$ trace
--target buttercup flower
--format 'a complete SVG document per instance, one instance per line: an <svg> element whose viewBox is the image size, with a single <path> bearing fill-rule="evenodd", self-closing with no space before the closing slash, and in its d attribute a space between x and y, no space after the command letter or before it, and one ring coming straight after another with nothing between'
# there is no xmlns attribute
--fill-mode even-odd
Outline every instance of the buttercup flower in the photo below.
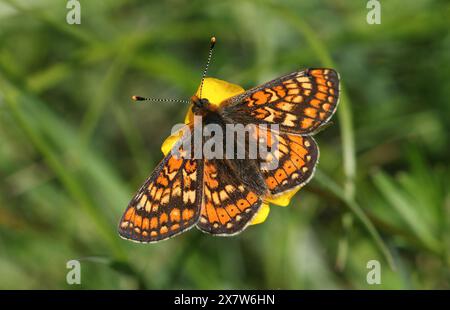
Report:
<svg viewBox="0 0 450 310"><path fill-rule="evenodd" d="M245 91L241 86L230 83L214 78L205 78L202 91L202 97L208 99L210 103L217 106L224 100L244 92ZM264 201L260 209L251 222L252 225L261 223L265 221L270 211L270 204L281 206L288 206L291 199L300 188L296 188L281 195L276 197L263 197ZM175 143L181 138L181 132L168 137L163 143L161 149L164 155L167 155L170 151ZM189 106L184 123L187 124L193 122L193 114L191 110L191 106ZM196 95L200 96L198 88Z"/></svg>

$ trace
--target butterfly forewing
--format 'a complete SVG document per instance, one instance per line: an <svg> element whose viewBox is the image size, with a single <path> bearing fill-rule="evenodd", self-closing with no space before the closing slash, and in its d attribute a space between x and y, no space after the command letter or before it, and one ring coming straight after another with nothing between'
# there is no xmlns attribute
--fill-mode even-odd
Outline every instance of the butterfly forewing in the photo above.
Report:
<svg viewBox="0 0 450 310"><path fill-rule="evenodd" d="M187 156L182 143L186 139L192 139L191 135L187 134L175 146L179 152L171 152L161 161L151 175L130 202L119 224L119 234L124 238L140 242L153 242L169 238L190 228L198 222L202 202L203 176L203 161Z"/></svg>
<svg viewBox="0 0 450 310"><path fill-rule="evenodd" d="M281 131L296 134L310 134L327 122L335 111L338 103L339 93L339 77L336 71L332 69L322 69L318 68L295 72L272 81L224 101L221 105L223 114L238 123L251 124L278 124Z"/></svg>

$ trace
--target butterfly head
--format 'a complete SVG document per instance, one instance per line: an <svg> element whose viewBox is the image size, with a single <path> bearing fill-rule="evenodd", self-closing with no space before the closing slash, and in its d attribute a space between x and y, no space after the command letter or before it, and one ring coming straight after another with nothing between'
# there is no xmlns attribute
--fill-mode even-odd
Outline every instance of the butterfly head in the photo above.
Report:
<svg viewBox="0 0 450 310"><path fill-rule="evenodd" d="M204 98L199 98L199 97L194 95L194 96L191 97L191 102L193 105L192 110L194 113L195 114L202 114L207 111L214 111L215 109L215 105L211 104L208 99Z"/></svg>

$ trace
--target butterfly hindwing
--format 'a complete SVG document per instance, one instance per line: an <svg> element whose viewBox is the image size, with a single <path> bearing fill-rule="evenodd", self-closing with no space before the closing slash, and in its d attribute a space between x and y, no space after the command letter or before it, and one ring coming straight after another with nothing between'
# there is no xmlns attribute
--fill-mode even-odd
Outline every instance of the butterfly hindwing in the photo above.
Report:
<svg viewBox="0 0 450 310"><path fill-rule="evenodd" d="M339 77L336 71L332 69L316 68L292 73L257 87L224 101L221 105L223 114L238 123L249 124L278 124L281 131L296 134L310 134L328 121L334 113L337 107L339 95Z"/></svg>
<svg viewBox="0 0 450 310"><path fill-rule="evenodd" d="M311 136L301 136L289 134L270 132L271 136L266 132L261 131L259 135L266 139L270 138L273 149L269 156L271 161L276 160L276 165L263 165L261 169L262 174L269 192L272 197L278 196L286 192L305 185L312 177L319 157L319 151L318 146L315 141Z"/></svg>
<svg viewBox="0 0 450 310"><path fill-rule="evenodd" d="M192 227L196 224L199 218L202 200L203 178L203 160L188 159L181 143L175 146L180 153L171 152L160 162L151 175L130 202L119 224L119 233L123 238L146 243L159 241L180 233Z"/></svg>
<svg viewBox="0 0 450 310"><path fill-rule="evenodd" d="M247 185L241 182L232 169L224 160L205 160L204 167L204 199L200 219L197 225L199 229L205 232L217 235L234 235L244 230L258 211L262 203L262 200L257 193L258 190L253 190Z"/></svg>

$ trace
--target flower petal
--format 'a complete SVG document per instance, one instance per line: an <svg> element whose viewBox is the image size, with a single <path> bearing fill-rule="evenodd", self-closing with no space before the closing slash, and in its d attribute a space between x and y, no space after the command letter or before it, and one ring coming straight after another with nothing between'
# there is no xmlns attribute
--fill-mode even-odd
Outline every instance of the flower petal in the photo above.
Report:
<svg viewBox="0 0 450 310"><path fill-rule="evenodd" d="M254 225L262 223L265 221L270 211L270 208L268 204L267 203L263 203L255 216L252 220L250 224L250 225Z"/></svg>
<svg viewBox="0 0 450 310"><path fill-rule="evenodd" d="M276 197L269 197L265 198L265 201L269 203L276 204L274 205L285 207L289 205L292 198L300 189L300 187L299 187L292 190L288 191L281 195Z"/></svg>
<svg viewBox="0 0 450 310"><path fill-rule="evenodd" d="M183 131L180 130L180 131L175 134L170 136L166 138L161 147L161 150L165 156L170 152L176 142L182 137Z"/></svg>
<svg viewBox="0 0 450 310"><path fill-rule="evenodd" d="M245 91L241 86L224 81L219 79L213 78L205 78L203 85L202 94L202 98L207 98L211 104L218 106L223 101L231 97L239 94L245 92ZM196 93L196 96L200 96L200 85Z"/></svg>

